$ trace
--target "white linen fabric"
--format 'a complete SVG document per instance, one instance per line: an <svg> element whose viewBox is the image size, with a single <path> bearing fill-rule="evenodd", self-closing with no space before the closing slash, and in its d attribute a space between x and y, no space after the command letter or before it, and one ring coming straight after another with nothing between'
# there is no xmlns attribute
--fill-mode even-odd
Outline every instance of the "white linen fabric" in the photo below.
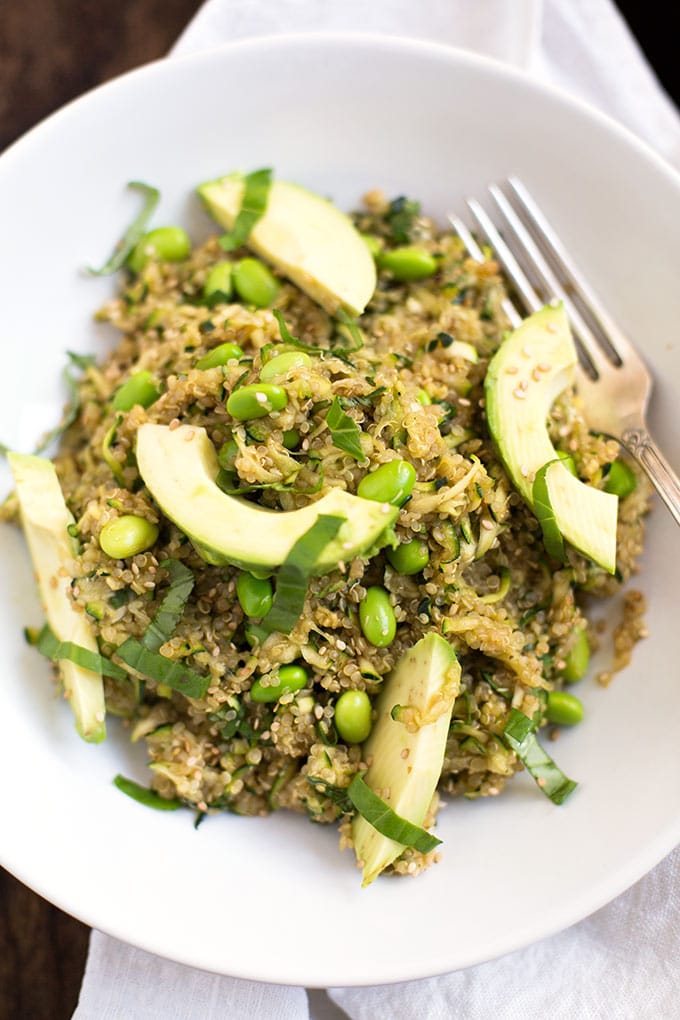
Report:
<svg viewBox="0 0 680 1020"><path fill-rule="evenodd" d="M503 958L436 978L373 988L336 988L323 993L221 977L168 962L94 931L75 1020L339 1020L459 1020L583 1020L673 1020L680 1017L680 848L626 893L590 917L563 932ZM512 63L591 102L629 127L680 169L680 119L611 0L258 0L207 0L171 51L184 55L246 36L309 31L373 32L432 40L475 51Z"/></svg>

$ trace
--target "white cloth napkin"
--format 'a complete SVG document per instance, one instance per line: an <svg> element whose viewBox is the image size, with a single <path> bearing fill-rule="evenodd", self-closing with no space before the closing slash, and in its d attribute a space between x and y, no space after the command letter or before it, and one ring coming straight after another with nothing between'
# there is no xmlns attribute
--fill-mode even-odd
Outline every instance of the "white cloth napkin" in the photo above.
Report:
<svg viewBox="0 0 680 1020"><path fill-rule="evenodd" d="M382 987L331 989L328 994L225 978L173 964L94 931L75 1020L335 1020L346 1015L353 1020L559 1020L673 1020L680 1015L680 848L624 895L571 929L495 961L432 979ZM680 169L680 119L611 0L207 0L172 51L183 54L252 35L327 30L375 32L435 40L503 59L581 96L627 125Z"/></svg>

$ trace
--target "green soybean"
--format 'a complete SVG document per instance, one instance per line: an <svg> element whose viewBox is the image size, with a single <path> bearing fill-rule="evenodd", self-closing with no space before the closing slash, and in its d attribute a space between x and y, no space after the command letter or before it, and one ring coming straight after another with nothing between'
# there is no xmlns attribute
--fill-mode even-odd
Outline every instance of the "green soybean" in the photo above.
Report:
<svg viewBox="0 0 680 1020"><path fill-rule="evenodd" d="M283 431L283 446L289 450L295 450L299 446L301 437L299 431L296 429L292 429Z"/></svg>
<svg viewBox="0 0 680 1020"><path fill-rule="evenodd" d="M239 360L243 354L241 347L234 343L226 342L219 345L205 355L197 361L195 367L200 370L205 370L225 365L232 360Z"/></svg>
<svg viewBox="0 0 680 1020"><path fill-rule="evenodd" d="M585 628L581 628L578 632L575 641L565 659L565 665L561 675L566 683L574 683L582 679L587 671L590 658L590 646Z"/></svg>
<svg viewBox="0 0 680 1020"><path fill-rule="evenodd" d="M373 586L368 588L366 595L359 607L359 613L361 629L366 639L376 647L385 647L392 643L396 634L396 620L393 608L390 603L388 592L380 586Z"/></svg>
<svg viewBox="0 0 680 1020"><path fill-rule="evenodd" d="M243 301L261 308L268 307L274 302L279 290L279 285L272 273L265 264L256 259L248 257L241 260L234 264L232 272L233 285L236 291Z"/></svg>
<svg viewBox="0 0 680 1020"><path fill-rule="evenodd" d="M157 228L145 234L136 244L127 260L127 265L133 272L138 273L153 259L171 262L181 261L189 256L191 249L191 243L186 231L179 227L169 226Z"/></svg>
<svg viewBox="0 0 680 1020"><path fill-rule="evenodd" d="M260 372L260 378L263 383L279 377L287 375L292 370L299 367L307 367L311 365L311 358L304 351L288 351L279 354L267 362L262 368Z"/></svg>
<svg viewBox="0 0 680 1020"><path fill-rule="evenodd" d="M227 402L227 411L234 418L241 420L246 420L263 417L274 411L284 410L288 403L288 397L285 390L275 385L258 383L244 386L232 392Z"/></svg>
<svg viewBox="0 0 680 1020"><path fill-rule="evenodd" d="M429 562L429 551L427 543L421 539L415 539L401 544L395 549L388 550L387 559L398 573L408 576L419 573Z"/></svg>
<svg viewBox="0 0 680 1020"><path fill-rule="evenodd" d="M414 246L404 246L381 254L378 261L381 268L387 269L396 280L403 281L413 281L423 279L433 275L437 271L438 265L436 258L424 249Z"/></svg>
<svg viewBox="0 0 680 1020"><path fill-rule="evenodd" d="M250 690L252 700L261 703L278 701L283 694L297 691L305 687L308 683L308 673L303 667L294 665L284 665L279 668L275 683L264 687L259 679L255 681Z"/></svg>
<svg viewBox="0 0 680 1020"><path fill-rule="evenodd" d="M134 515L123 515L109 522L102 528L99 538L100 547L107 555L114 559L122 559L133 556L148 549L156 542L159 532L158 526L141 517Z"/></svg>
<svg viewBox="0 0 680 1020"><path fill-rule="evenodd" d="M399 507L412 492L416 478L416 473L413 465L399 458L386 463L367 475L360 481L357 492L360 497L380 502L386 502Z"/></svg>
<svg viewBox="0 0 680 1020"><path fill-rule="evenodd" d="M621 498L623 498L635 491L637 487L637 480L635 474L626 463L621 460L616 460L611 465L605 481L604 488L606 492L611 493Z"/></svg>
<svg viewBox="0 0 680 1020"><path fill-rule="evenodd" d="M237 577L236 588L237 596L243 612L247 617L260 619L268 613L273 601L272 583L269 579L258 578L248 572L243 572Z"/></svg>
<svg viewBox="0 0 680 1020"><path fill-rule="evenodd" d="M203 290L204 297L211 306L223 301L228 302L232 295L233 290L232 283L232 274L233 264L226 260L217 263L211 268L206 277Z"/></svg>
<svg viewBox="0 0 680 1020"><path fill-rule="evenodd" d="M113 410L126 412L137 405L147 408L160 397L162 390L150 371L144 370L134 374L118 389L113 398L112 403Z"/></svg>
<svg viewBox="0 0 680 1020"><path fill-rule="evenodd" d="M549 693L547 701L546 714L548 721L561 725L575 725L583 719L584 709L580 700L573 695L562 691L554 691Z"/></svg>
<svg viewBox="0 0 680 1020"><path fill-rule="evenodd" d="M338 733L343 741L356 744L363 743L369 736L372 728L371 709L371 702L365 691L345 691L338 699L335 706L334 723Z"/></svg>

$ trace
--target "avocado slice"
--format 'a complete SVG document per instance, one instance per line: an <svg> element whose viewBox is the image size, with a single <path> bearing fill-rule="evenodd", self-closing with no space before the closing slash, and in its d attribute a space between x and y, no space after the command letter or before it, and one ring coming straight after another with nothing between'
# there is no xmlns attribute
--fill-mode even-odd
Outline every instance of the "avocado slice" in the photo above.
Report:
<svg viewBox="0 0 680 1020"><path fill-rule="evenodd" d="M359 497L334 488L318 501L296 511L280 512L256 506L238 497L229 496L220 490L215 481L219 470L216 452L204 428L185 425L171 430L168 426L145 423L138 429L136 447L138 468L148 489L165 514L188 536L203 559L214 565L230 564L249 570L273 569L281 565L295 543L316 521L321 514L342 516L346 521L322 554L315 573L322 574L355 557L374 553L388 541L390 528L398 517L398 508Z"/></svg>
<svg viewBox="0 0 680 1020"><path fill-rule="evenodd" d="M588 485L574 477L559 456L549 437L546 420L553 401L574 379L577 357L565 310L561 305L547 306L531 315L506 338L490 363L485 383L486 408L489 428L505 467L514 484L530 507L534 508L533 483L540 469L549 462L557 461L544 476L547 492L557 528L573 546L609 572L614 573L616 565L617 497Z"/></svg>
<svg viewBox="0 0 680 1020"><path fill-rule="evenodd" d="M78 611L70 596L75 552L73 540L67 529L75 522L66 505L53 464L48 460L32 455L9 453L8 460L14 477L23 525L48 623L58 640L72 642L98 654L99 650L94 631L85 613ZM105 738L105 706L103 680L100 674L87 670L67 660L59 660L58 667L65 692L75 717L77 731L86 741L98 743Z"/></svg>
<svg viewBox="0 0 680 1020"><path fill-rule="evenodd" d="M353 315L361 315L372 296L376 285L375 263L364 241L349 219L329 201L297 185L281 181L271 183L265 212L255 224L246 245L295 283L332 316L342 309ZM197 190L211 216L228 231L232 228L241 207L245 184L243 173L234 173L201 185Z"/></svg>
<svg viewBox="0 0 680 1020"><path fill-rule="evenodd" d="M386 680L384 688L376 702L377 719L370 736L363 746L363 758L371 762L363 780L399 815L417 825L422 825L440 778L453 706L459 690L461 670L452 647L441 635L432 631L404 654ZM352 830L357 860L363 862L363 886L368 885L404 851L402 844L384 836L359 814L353 821Z"/></svg>

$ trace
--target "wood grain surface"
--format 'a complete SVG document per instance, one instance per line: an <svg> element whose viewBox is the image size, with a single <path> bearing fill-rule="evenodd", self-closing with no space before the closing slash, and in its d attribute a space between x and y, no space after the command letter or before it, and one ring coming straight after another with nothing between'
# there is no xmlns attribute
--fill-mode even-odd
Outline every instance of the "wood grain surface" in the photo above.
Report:
<svg viewBox="0 0 680 1020"><path fill-rule="evenodd" d="M128 69L164 55L200 5L200 0L0 0L0 151L29 128L70 99ZM68 1020L76 1005L87 949L88 929L47 903L0 869L0 1020ZM665 5L640 7L634 3L621 5L670 93L677 99L680 92L675 54L663 44L667 29Z"/></svg>

